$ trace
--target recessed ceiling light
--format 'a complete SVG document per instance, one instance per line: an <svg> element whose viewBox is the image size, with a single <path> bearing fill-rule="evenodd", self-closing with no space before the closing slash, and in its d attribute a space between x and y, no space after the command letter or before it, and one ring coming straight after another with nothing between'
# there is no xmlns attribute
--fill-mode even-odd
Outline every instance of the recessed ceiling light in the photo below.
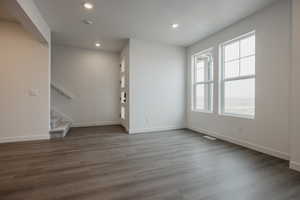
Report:
<svg viewBox="0 0 300 200"><path fill-rule="evenodd" d="M94 5L93 4L89 2L85 2L84 4L83 2L83 7L88 10L89 10L93 9Z"/></svg>
<svg viewBox="0 0 300 200"><path fill-rule="evenodd" d="M179 28L179 24L175 23L173 25L172 23L172 28L175 29Z"/></svg>
<svg viewBox="0 0 300 200"><path fill-rule="evenodd" d="M84 19L82 21L84 24L91 25L94 23L92 20Z"/></svg>
<svg viewBox="0 0 300 200"><path fill-rule="evenodd" d="M96 47L100 47L102 45L98 42L96 42L95 45Z"/></svg>

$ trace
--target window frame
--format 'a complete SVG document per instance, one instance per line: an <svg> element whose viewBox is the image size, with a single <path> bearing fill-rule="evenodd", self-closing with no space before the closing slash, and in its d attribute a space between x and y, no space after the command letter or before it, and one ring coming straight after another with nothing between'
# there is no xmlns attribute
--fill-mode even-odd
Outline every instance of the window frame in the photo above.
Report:
<svg viewBox="0 0 300 200"><path fill-rule="evenodd" d="M191 86L192 84L192 94L191 105L192 103L191 109L193 112L208 113L210 114L214 112L214 87L215 83L214 76L214 62L213 49L212 47L202 51L198 52L192 55L191 58L192 62L192 68L191 66L192 71L191 75L192 79ZM196 82L196 75L197 77L196 68L196 58L204 54L210 54L211 56L211 60L212 64L211 67L212 79L213 80ZM210 101L207 101L207 99L204 95L204 105L206 105L205 107L211 108L209 109L197 109L196 106L196 100L197 102L196 95L196 89L198 85L206 85L211 86L212 84L212 89L211 94L206 95L206 96L211 98ZM207 75L204 68L204 76L208 76Z"/></svg>
<svg viewBox="0 0 300 200"><path fill-rule="evenodd" d="M254 30L230 40L223 43L219 45L219 64L220 62L219 71L219 103L219 115L223 116L227 116L240 118L251 119L255 119L256 113L256 89L255 87L254 106L254 113L253 115L241 114L226 112L225 111L225 83L228 82L240 80L247 80L254 79L254 88L256 84L256 31ZM254 56L255 60L255 73L252 75L240 75L235 77L225 78L225 48L226 46L234 43L236 42L239 41L239 58L227 61L228 62L233 62L239 60L240 64L242 59L249 58L253 56ZM241 56L241 40L251 37L251 36L255 36L255 53L247 56Z"/></svg>

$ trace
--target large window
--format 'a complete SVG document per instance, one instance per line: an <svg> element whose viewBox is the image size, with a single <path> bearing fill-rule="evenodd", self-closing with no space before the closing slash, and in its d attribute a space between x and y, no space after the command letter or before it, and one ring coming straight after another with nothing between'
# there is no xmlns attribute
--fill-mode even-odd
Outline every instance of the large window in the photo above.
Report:
<svg viewBox="0 0 300 200"><path fill-rule="evenodd" d="M213 65L212 52L211 50L207 50L207 51L193 55L192 60L193 58L193 97L192 108L194 111L207 112L212 112L213 110L213 88L214 84L213 77Z"/></svg>
<svg viewBox="0 0 300 200"><path fill-rule="evenodd" d="M237 116L241 117L245 117L254 118L255 114L255 32L252 32L231 41L225 43L221 45L221 88L220 92L221 96L220 108L221 114L225 114Z"/></svg>

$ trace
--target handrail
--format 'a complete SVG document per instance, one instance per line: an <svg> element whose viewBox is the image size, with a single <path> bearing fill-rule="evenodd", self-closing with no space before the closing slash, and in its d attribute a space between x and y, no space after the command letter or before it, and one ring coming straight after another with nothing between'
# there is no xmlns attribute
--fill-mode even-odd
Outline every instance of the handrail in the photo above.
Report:
<svg viewBox="0 0 300 200"><path fill-rule="evenodd" d="M74 97L74 95L67 91L67 90L56 83L55 82L51 82L51 87L57 91L59 93L69 99L73 99Z"/></svg>
<svg viewBox="0 0 300 200"><path fill-rule="evenodd" d="M52 115L57 115L61 117L66 121L71 122L73 122L73 119L69 116L62 112L54 106L51 106L51 115L54 114Z"/></svg>

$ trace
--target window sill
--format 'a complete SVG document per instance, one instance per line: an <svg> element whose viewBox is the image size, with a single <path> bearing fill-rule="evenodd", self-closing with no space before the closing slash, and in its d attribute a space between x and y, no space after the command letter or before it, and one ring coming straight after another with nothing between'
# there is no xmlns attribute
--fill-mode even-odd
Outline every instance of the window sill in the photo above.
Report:
<svg viewBox="0 0 300 200"><path fill-rule="evenodd" d="M249 115L234 114L228 113L221 113L218 115L226 117L230 117L242 119L254 120L255 118L255 116Z"/></svg>
<svg viewBox="0 0 300 200"><path fill-rule="evenodd" d="M192 112L198 113L209 114L213 114L213 112L212 111L198 110L192 110Z"/></svg>

